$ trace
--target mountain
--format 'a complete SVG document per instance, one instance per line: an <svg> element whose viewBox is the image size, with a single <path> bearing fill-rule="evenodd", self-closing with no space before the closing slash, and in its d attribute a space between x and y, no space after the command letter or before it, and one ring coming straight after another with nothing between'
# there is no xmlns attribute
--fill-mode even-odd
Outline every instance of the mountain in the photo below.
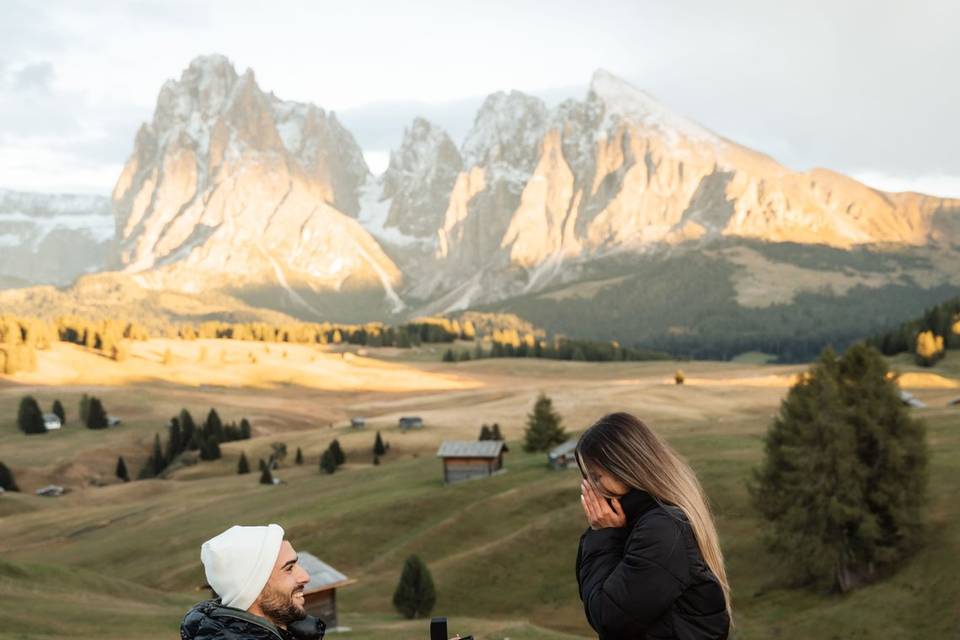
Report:
<svg viewBox="0 0 960 640"><path fill-rule="evenodd" d="M451 191L464 163L457 146L446 132L422 118L416 118L405 131L401 147L391 153L389 165L383 176L381 198L390 202L384 226L395 228L403 234L419 238L434 238L442 223Z"/></svg>
<svg viewBox="0 0 960 640"><path fill-rule="evenodd" d="M795 172L680 115L609 72L596 71L584 100L568 100L551 109L541 100L518 91L498 92L484 100L462 145L424 117L411 121L383 176L372 176L354 139L334 114L313 105L285 101L260 89L251 70L239 75L224 56L203 56L162 87L152 121L142 126L112 196L119 273L84 279L84 290L175 293L179 317L206 316L208 308L185 303L191 297L215 296L223 310L234 300L245 315L259 307L301 318L343 321L390 320L469 309L515 312L553 332L582 338L607 339L705 357L726 357L757 348L791 358L806 357L828 341L840 345L903 321L915 309L960 293L960 200L878 191L827 169Z"/></svg>
<svg viewBox="0 0 960 640"><path fill-rule="evenodd" d="M770 242L826 245L846 250L870 245L949 246L960 239L960 201L910 194L882 193L828 170L793 173L766 156L731 142L672 112L648 95L605 71L594 74L586 101L566 101L550 114L538 99L516 92L491 96L481 109L463 147L464 167L453 189L439 238L434 279L414 290L418 297L434 299L433 310L446 311L501 300L576 278L581 263L624 251L636 254L682 245L700 247L719 238L755 239Z"/></svg>
<svg viewBox="0 0 960 640"><path fill-rule="evenodd" d="M0 288L45 284L66 285L82 274L98 271L109 266L113 258L114 220L109 198L100 196L27 193L0 189Z"/></svg>
<svg viewBox="0 0 960 640"><path fill-rule="evenodd" d="M361 188L370 174L352 135L338 123L336 116L313 105L283 101L260 90L250 69L240 76L223 56L207 56L195 59L177 81L168 81L161 90L152 122L142 126L113 194L121 266L143 287L191 292L220 289L255 304L322 318L332 306L344 315L380 315L403 308L395 289L402 283L402 274L369 233L356 220Z"/></svg>

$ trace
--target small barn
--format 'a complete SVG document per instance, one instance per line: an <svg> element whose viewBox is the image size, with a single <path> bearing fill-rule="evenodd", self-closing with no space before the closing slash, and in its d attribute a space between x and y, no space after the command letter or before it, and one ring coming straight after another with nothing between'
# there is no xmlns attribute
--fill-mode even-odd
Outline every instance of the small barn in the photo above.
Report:
<svg viewBox="0 0 960 640"><path fill-rule="evenodd" d="M308 552L300 551L299 556L299 565L309 574L310 579L304 590L305 608L308 614L318 617L326 623L328 631L338 628L336 601L336 590L340 588L356 582Z"/></svg>
<svg viewBox="0 0 960 640"><path fill-rule="evenodd" d="M417 416L404 416L399 419L398 424L401 430L415 429L419 429L423 428L423 419Z"/></svg>
<svg viewBox="0 0 960 640"><path fill-rule="evenodd" d="M924 408L928 405L917 399L914 395L904 390L900 390L900 397L903 404L915 408Z"/></svg>
<svg viewBox="0 0 960 640"><path fill-rule="evenodd" d="M351 427L359 429L365 427L366 422L364 418L358 417L353 417L350 421Z"/></svg>
<svg viewBox="0 0 960 640"><path fill-rule="evenodd" d="M107 415L107 423L108 427L113 427L118 426L123 423L120 418L113 416Z"/></svg>
<svg viewBox="0 0 960 640"><path fill-rule="evenodd" d="M44 425L47 431L61 429L62 423L59 417L55 414L44 414L43 417Z"/></svg>
<svg viewBox="0 0 960 640"><path fill-rule="evenodd" d="M548 452L548 463L551 469L561 469L578 468L575 454L577 443L577 439L571 439L559 445Z"/></svg>
<svg viewBox="0 0 960 640"><path fill-rule="evenodd" d="M443 460L443 476L445 484L451 484L479 477L488 477L503 469L504 441L444 441L436 454Z"/></svg>

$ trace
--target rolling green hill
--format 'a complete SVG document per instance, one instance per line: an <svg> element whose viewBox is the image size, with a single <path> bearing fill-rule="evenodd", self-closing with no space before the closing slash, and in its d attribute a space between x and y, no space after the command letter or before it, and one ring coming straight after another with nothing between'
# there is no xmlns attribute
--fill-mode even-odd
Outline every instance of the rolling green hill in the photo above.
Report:
<svg viewBox="0 0 960 640"><path fill-rule="evenodd" d="M943 275L942 254L920 250L888 252L877 249L840 250L824 246L720 240L706 250L676 250L637 256L619 255L585 264L575 280L487 306L486 310L516 313L551 332L584 339L618 340L621 344L646 348L697 359L730 359L743 352L757 351L777 355L781 362L803 362L814 358L827 343L840 350L865 337L890 328L921 313L923 309L960 293L960 282Z"/></svg>
<svg viewBox="0 0 960 640"><path fill-rule="evenodd" d="M957 389L919 391L932 407L921 411L928 423L932 457L930 535L926 548L888 579L842 598L785 587L776 560L763 549L761 523L748 502L744 482L760 458L763 434L784 388L760 385L792 370L754 365L684 364L688 384L681 388L662 381L672 370L670 363L593 364L502 360L450 365L459 375L488 381L484 388L456 393L325 395L296 388L216 390L220 414L229 416L235 403L297 398L307 406L335 405L369 416L372 427L362 431L312 426L309 420L288 423L284 402L276 403L277 421L261 428L252 442L224 444L224 459L180 470L171 478L78 489L60 499L0 494L0 638L169 638L175 635L179 618L192 601L203 598L199 545L230 524L279 522L295 546L317 555L359 582L338 593L342 622L354 630L344 638L427 637L426 621L403 622L389 604L405 556L420 553L432 570L439 594L435 614L449 616L452 630L488 638L547 638L590 637L577 595L573 569L577 540L584 527L575 471L550 471L542 454L523 454L517 440L530 397L539 387L551 392L572 430L607 408L626 408L646 416L693 463L715 507L735 597L736 638L952 638L960 629L960 504L960 432L956 407L944 406ZM440 462L433 456L438 439L475 436L474 419L490 415L502 420L511 445L504 474L451 487L442 486ZM97 447L95 431L28 437L16 433L12 418L18 388L0 386L0 459L17 460L29 450L35 465L51 464L39 454L47 437L59 463ZM307 465L285 465L277 474L286 484L270 487L258 485L256 475L233 475L240 449L258 456L274 439L305 448ZM181 389L159 385L113 389L112 394L172 394L155 415L148 407L129 421L125 438L146 447L160 418L188 395ZM317 472L316 455L334 435L342 441L348 457L346 468L330 477ZM419 406L428 424L422 433L399 434L394 416ZM374 429L381 429L393 447L380 467L368 464ZM54 444L57 435L70 435L71 448Z"/></svg>

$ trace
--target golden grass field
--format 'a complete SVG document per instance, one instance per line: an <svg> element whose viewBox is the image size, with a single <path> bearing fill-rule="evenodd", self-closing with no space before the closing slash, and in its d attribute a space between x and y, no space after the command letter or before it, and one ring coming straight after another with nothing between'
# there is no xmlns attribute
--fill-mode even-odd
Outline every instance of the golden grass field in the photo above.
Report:
<svg viewBox="0 0 960 640"><path fill-rule="evenodd" d="M359 581L338 594L341 617L355 638L424 638L426 621L404 621L391 610L390 598L406 554L417 552L428 562L438 586L437 614L451 617L451 629L485 638L589 638L572 573L577 539L585 524L578 503L578 474L547 470L544 455L520 451L525 417L540 391L549 394L573 434L607 411L628 410L642 417L692 461L714 505L734 588L738 638L954 637L960 630L960 508L953 497L960 488L960 409L946 404L960 395L960 372L949 359L934 371L920 371L900 360L901 384L930 406L918 412L928 422L932 454L931 535L929 546L890 579L843 598L787 588L761 542L761 524L748 502L744 482L762 454L762 438L787 389L805 367L716 362L584 363L512 359L440 363L441 344L410 351L223 341L152 340L133 344L129 360L118 363L74 345L59 343L38 356L38 371L0 378L0 460L12 468L24 493L0 495L0 638L172 638L185 608L202 597L199 543L233 523L281 523L295 546L310 551ZM223 459L178 469L167 479L121 483L112 476L118 455L123 455L134 478L148 454L155 435L185 406L199 423L213 406L224 421L251 419L255 438L222 445ZM511 445L506 474L445 488L435 450L443 439L475 439L482 423L498 422ZM47 411L55 398L67 408L67 425L62 431L26 437L14 425L18 401L33 394ZM234 471L241 451L253 462L269 453L271 442L286 442L291 456L277 474L285 483L272 488L257 484L257 473L239 477ZM124 424L106 431L90 431L75 424L81 394L94 393ZM348 454L346 467L331 477L318 473L317 457L335 436ZM377 429L392 446L380 466L372 466L371 446ZM424 418L425 429L401 434L396 418L410 413ZM54 481L72 490L60 499L34 496L32 491ZM365 430L349 428L353 415L367 418ZM291 463L297 446L306 454L303 467ZM675 369L683 368L687 384L674 385Z"/></svg>

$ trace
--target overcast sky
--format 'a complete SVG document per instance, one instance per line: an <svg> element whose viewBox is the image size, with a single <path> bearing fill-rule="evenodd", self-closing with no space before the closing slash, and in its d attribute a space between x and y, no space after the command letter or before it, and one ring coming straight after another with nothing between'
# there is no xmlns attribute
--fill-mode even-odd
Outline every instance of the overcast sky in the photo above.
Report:
<svg viewBox="0 0 960 640"><path fill-rule="evenodd" d="M955 0L844 1L692 0L601 2L568 1L296 2L81 2L0 0L0 187L41 191L67 191L109 194L132 145L137 126L151 118L157 93L164 80L177 77L195 55L217 52L227 55L239 69L254 68L260 86L284 99L313 102L342 116L377 169L413 115L427 115L461 141L483 96L496 90L516 89L539 95L552 104L568 96L583 97L593 70L603 67L656 96L666 105L729 138L770 154L794 170L830 167L879 187L960 197L960 35L960 3Z"/></svg>

